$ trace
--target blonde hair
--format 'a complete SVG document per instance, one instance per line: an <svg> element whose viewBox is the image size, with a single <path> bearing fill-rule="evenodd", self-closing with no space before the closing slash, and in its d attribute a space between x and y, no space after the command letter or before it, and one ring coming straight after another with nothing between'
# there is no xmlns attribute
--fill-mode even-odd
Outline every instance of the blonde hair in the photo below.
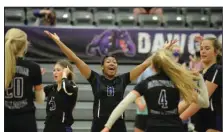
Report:
<svg viewBox="0 0 223 132"><path fill-rule="evenodd" d="M179 89L181 97L188 103L192 103L192 102L196 101L196 96L192 96L194 95L194 89L197 88L196 82L194 81L199 79L200 78L192 74L192 72L184 68L179 64L178 63L173 61L172 57L172 53L168 50L160 50L155 53L154 54L152 60L153 66L157 71L158 72L163 71L171 80L178 89Z"/></svg>
<svg viewBox="0 0 223 132"><path fill-rule="evenodd" d="M27 47L27 34L23 31L19 29L15 28L12 28L8 30L5 36L5 88L8 88L15 74L16 70L16 57L23 52L24 52Z"/></svg>

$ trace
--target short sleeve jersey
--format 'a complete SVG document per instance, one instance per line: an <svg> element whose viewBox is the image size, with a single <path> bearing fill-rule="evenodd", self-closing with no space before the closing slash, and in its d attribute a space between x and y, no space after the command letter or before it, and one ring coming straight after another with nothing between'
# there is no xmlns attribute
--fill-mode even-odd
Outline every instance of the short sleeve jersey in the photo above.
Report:
<svg viewBox="0 0 223 132"><path fill-rule="evenodd" d="M130 74L129 72L115 77L114 79L110 80L92 70L91 73L90 77L88 79L91 85L94 97L93 112L93 116L94 118L105 117L109 117L111 113L114 109L120 102L123 98L126 87L130 82Z"/></svg>
<svg viewBox="0 0 223 132"><path fill-rule="evenodd" d="M210 98L210 105L211 109L217 113L217 115L222 115L222 67L221 65L213 64L206 72L203 76L205 78L203 79L213 83L217 85L217 88L216 89Z"/></svg>
<svg viewBox="0 0 223 132"><path fill-rule="evenodd" d="M77 97L78 91L78 87L71 81L69 81L64 79L63 78L62 83L65 83L65 85L62 85L60 90L57 90L57 84L47 85L49 86L44 87L44 91L46 95L47 99L46 111L47 115L45 123L54 122L64 123L64 124L68 125L68 126L73 124L74 120L73 117L72 112L76 104ZM72 95L68 95L65 91L63 87L66 87L66 89L73 89L72 92L70 92L68 93L72 93Z"/></svg>
<svg viewBox="0 0 223 132"><path fill-rule="evenodd" d="M33 112L34 112L35 108L34 101L33 103L35 96L34 98L33 86L39 85L42 84L42 79L40 67L39 65L33 62L19 57L16 61L16 73L10 84L9 89L8 87L5 91L4 102L5 100L5 112L6 116L8 113L9 115L22 113Z"/></svg>
<svg viewBox="0 0 223 132"><path fill-rule="evenodd" d="M169 77L162 72L161 72L149 77L135 86L134 90L135 90L141 94L139 95L143 95L145 99L147 106L149 119L148 117L148 125L151 126L171 126L182 125L182 123L179 117L178 112L178 104L180 100L180 95L179 91L172 82Z"/></svg>

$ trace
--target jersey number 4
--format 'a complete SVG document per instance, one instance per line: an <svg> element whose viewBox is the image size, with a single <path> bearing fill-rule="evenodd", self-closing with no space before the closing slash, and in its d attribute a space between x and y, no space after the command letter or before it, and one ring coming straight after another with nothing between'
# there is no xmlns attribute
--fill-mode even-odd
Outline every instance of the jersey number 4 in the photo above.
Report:
<svg viewBox="0 0 223 132"><path fill-rule="evenodd" d="M167 109L168 107L168 102L166 96L166 90L164 89L162 89L159 96L158 102L159 106L160 104L163 109Z"/></svg>
<svg viewBox="0 0 223 132"><path fill-rule="evenodd" d="M8 89L7 87L5 98L9 98L8 99L15 97L13 98L22 98L23 96L23 85L24 81L22 77L15 77L12 81L9 87Z"/></svg>

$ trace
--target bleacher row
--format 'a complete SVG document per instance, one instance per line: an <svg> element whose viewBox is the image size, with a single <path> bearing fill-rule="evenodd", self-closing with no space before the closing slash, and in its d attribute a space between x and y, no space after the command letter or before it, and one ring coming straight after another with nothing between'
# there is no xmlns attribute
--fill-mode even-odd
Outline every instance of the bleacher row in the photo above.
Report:
<svg viewBox="0 0 223 132"><path fill-rule="evenodd" d="M193 29L208 28L222 29L222 8L201 8L197 7L189 8L175 8L167 7L163 8L164 15L162 16L142 14L137 16L133 16L133 8L122 7L118 8L105 8L107 7L90 8L78 7L80 8L55 7L57 26L80 26L101 27L114 26L118 27L145 28L186 28ZM33 25L37 18L33 15L33 10L38 8L32 8L30 7L26 8L22 8L6 7L5 10L5 24L28 25Z"/></svg>
<svg viewBox="0 0 223 132"><path fill-rule="evenodd" d="M91 126L91 122L93 118L93 101L94 99L91 87L87 80L83 77L77 68L75 66L74 71L75 75L75 82L76 82L78 87L79 87L77 103L75 109L73 110L73 114L75 121L73 125L72 126L73 131L76 132L90 132ZM37 122L38 132L43 132L44 126L44 122L46 115L46 103L40 105L36 103L36 116ZM136 112L136 107L134 103L129 106L125 112L126 125L127 127L128 132L133 132L135 116ZM42 79L43 81L43 86L48 85L54 83L52 71L53 73L53 64L41 64L41 67L46 69L46 73L44 74ZM125 73L130 71L134 66L135 65L122 66L124 65L119 65L118 70L119 73ZM99 73L101 73L100 65L90 65L90 68L95 71ZM135 81L126 87L125 96L129 91L133 89L136 83Z"/></svg>

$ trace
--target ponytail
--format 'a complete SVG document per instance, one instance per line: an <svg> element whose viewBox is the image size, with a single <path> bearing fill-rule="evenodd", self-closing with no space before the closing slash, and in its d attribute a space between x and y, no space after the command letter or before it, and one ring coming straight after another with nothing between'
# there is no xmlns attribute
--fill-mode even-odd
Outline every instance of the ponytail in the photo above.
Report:
<svg viewBox="0 0 223 132"><path fill-rule="evenodd" d="M161 51L156 52L152 60L153 64L155 69L162 71L169 77L174 84L179 90L182 98L188 103L191 103L197 100L195 96L193 96L194 90L197 86L194 80L198 80L200 78L196 76L195 76L188 70L184 68L179 64L173 61L174 60L170 57L171 55L172 54L168 52L170 51L163 50L159 50Z"/></svg>
<svg viewBox="0 0 223 132"><path fill-rule="evenodd" d="M15 74L16 68L16 58L14 53L13 52L11 45L11 41L10 39L6 41L5 46L5 77L4 75L5 79L5 88L8 88Z"/></svg>
<svg viewBox="0 0 223 132"><path fill-rule="evenodd" d="M23 53L27 46L27 36L25 32L19 29L15 28L12 28L8 30L5 35L5 75L4 73L5 81L5 89L8 88L15 74L16 70L16 58L22 51Z"/></svg>

